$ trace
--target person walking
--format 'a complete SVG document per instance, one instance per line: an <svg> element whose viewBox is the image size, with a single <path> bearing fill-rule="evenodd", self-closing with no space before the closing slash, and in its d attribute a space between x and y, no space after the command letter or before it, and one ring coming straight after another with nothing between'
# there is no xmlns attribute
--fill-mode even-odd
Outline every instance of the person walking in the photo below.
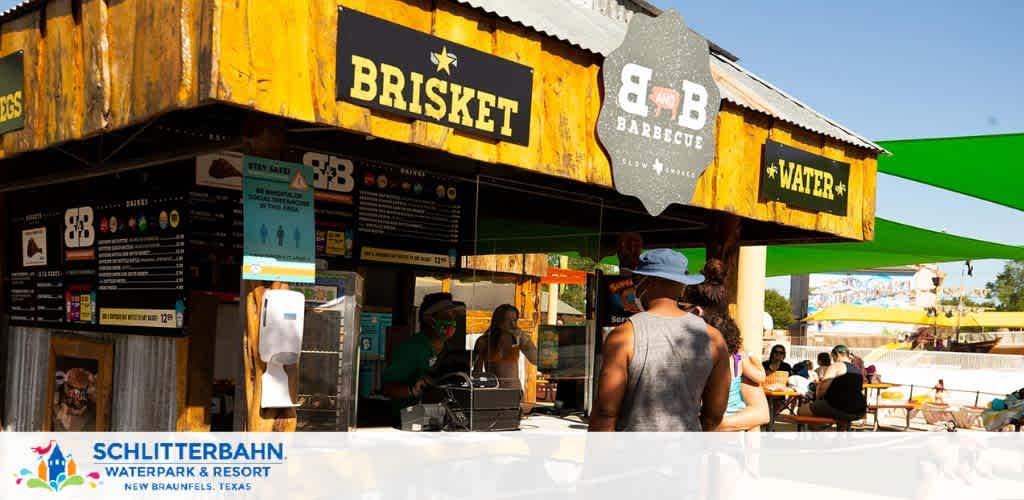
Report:
<svg viewBox="0 0 1024 500"><path fill-rule="evenodd" d="M637 296L644 311L632 316L609 334L603 345L603 365L600 372L596 397L589 427L590 431L654 431L671 432L712 431L720 424L727 407L731 382L728 350L721 333L698 317L679 308L678 301L686 286L703 283L703 276L687 274L687 258L671 249L655 249L642 254L633 273L636 283Z"/></svg>

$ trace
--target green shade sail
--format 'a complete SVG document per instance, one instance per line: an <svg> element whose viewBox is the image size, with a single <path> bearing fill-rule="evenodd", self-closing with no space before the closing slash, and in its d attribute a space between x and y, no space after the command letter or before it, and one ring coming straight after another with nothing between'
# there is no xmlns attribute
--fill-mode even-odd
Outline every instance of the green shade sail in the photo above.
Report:
<svg viewBox="0 0 1024 500"><path fill-rule="evenodd" d="M925 263L937 263L967 260L992 259L1024 259L1024 247L998 244L919 228L879 218L876 221L876 239L870 242L785 245L768 246L766 277L828 272L836 272ZM690 272L699 272L706 258L704 248L681 249L690 262ZM615 264L617 260L613 257L603 260L607 264Z"/></svg>
<svg viewBox="0 0 1024 500"><path fill-rule="evenodd" d="M1024 134L1000 135L947 138L884 141L877 143L891 152L893 156L883 156L878 158L878 168L880 172L956 192L1020 210L1024 210Z"/></svg>

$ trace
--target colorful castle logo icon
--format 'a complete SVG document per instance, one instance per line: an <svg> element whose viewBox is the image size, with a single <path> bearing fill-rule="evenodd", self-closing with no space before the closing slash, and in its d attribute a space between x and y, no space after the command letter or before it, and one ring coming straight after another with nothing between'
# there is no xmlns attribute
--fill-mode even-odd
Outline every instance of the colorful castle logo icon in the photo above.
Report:
<svg viewBox="0 0 1024 500"><path fill-rule="evenodd" d="M27 468L23 468L15 476L16 485L24 485L28 488L37 488L58 492L69 486L81 486L87 484L92 488L103 483L99 482L100 474L96 472L91 472L83 476L79 474L76 462L71 454L66 455L57 442L51 439L46 446L31 447L37 461L35 473Z"/></svg>

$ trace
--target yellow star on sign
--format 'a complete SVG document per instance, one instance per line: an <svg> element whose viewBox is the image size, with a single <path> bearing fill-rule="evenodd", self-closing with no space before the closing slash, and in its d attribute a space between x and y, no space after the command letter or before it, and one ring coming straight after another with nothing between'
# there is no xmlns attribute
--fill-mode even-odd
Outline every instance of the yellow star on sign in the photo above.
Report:
<svg viewBox="0 0 1024 500"><path fill-rule="evenodd" d="M445 45L442 49L441 53L433 53L434 58L437 65L436 72L444 71L449 75L451 75L451 65L455 58L448 53Z"/></svg>

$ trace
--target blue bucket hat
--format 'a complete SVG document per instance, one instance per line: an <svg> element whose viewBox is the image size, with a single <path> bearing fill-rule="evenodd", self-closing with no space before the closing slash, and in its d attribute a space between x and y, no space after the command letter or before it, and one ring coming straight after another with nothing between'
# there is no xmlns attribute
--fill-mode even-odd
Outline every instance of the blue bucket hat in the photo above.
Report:
<svg viewBox="0 0 1024 500"><path fill-rule="evenodd" d="M680 253L670 249L652 249L641 254L637 268L633 270L633 274L656 277L665 279L686 285L694 285L702 283L705 278L699 274L688 274L688 259Z"/></svg>

